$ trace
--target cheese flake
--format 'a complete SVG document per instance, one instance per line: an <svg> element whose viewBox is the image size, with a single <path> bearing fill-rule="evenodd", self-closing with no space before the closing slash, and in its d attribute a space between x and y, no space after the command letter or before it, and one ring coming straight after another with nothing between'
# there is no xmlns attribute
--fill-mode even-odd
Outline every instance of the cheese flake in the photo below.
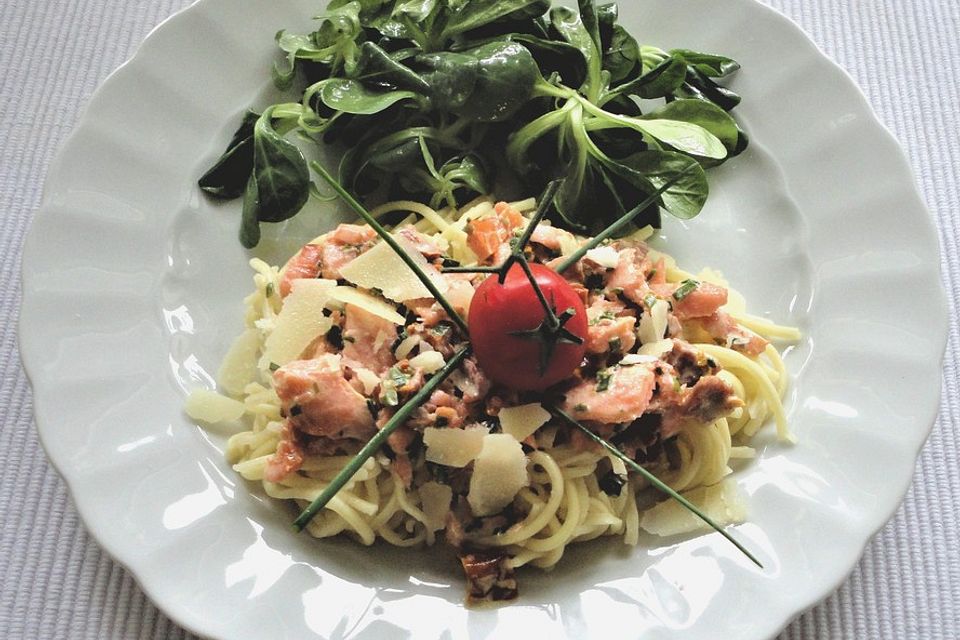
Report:
<svg viewBox="0 0 960 640"><path fill-rule="evenodd" d="M528 484L527 459L519 442L511 435L502 433L484 435L482 449L476 459L467 497L468 502L474 515L479 516L488 516L498 513L511 503L520 489Z"/></svg>
<svg viewBox="0 0 960 640"><path fill-rule="evenodd" d="M404 325L405 321L404 317L398 313L393 305L370 294L349 286L337 286L330 290L329 298L334 304L329 306L341 307L347 303L361 308L370 313L400 326Z"/></svg>
<svg viewBox="0 0 960 640"><path fill-rule="evenodd" d="M272 331L266 340L261 365L266 366L272 363L281 366L298 358L311 342L328 331L332 325L331 320L323 315L323 311L336 284L333 280L317 279L298 279L293 281L290 294L285 297L282 307Z"/></svg>
<svg viewBox="0 0 960 640"><path fill-rule="evenodd" d="M424 429L423 441L426 448L425 456L428 461L446 466L462 468L475 459L480 453L483 446L484 438L489 433L485 427L477 425L461 429L457 428L442 428L428 427Z"/></svg>
<svg viewBox="0 0 960 640"><path fill-rule="evenodd" d="M503 433L507 433L520 442L526 439L550 419L550 414L538 402L519 406L502 408L498 416Z"/></svg>
<svg viewBox="0 0 960 640"><path fill-rule="evenodd" d="M339 272L343 278L360 287L380 290L385 297L396 302L402 302L412 299L434 297L413 271L386 242L380 242L342 267ZM399 235L393 237L406 253L430 278L442 294L446 291L447 284L438 271L428 263L424 257L410 241Z"/></svg>
<svg viewBox="0 0 960 640"><path fill-rule="evenodd" d="M185 404L185 411L194 420L210 423L226 422L238 419L245 413L245 407L243 403L210 390L199 389L191 392Z"/></svg>
<svg viewBox="0 0 960 640"><path fill-rule="evenodd" d="M696 506L721 527L742 522L746 519L746 511L743 499L734 482L727 480L711 486L701 487L682 493L684 497ZM711 528L707 524L676 501L668 499L645 511L641 517L640 526L649 533L663 537L686 534Z"/></svg>

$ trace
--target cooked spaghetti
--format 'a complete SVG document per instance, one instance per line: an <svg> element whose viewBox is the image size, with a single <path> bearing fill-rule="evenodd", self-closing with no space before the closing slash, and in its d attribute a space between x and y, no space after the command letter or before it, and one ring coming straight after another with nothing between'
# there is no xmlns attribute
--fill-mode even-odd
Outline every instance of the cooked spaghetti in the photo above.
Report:
<svg viewBox="0 0 960 640"><path fill-rule="evenodd" d="M725 482L732 460L753 457L750 439L773 417L780 439L791 440L781 402L788 380L779 352L769 341L796 341L799 332L747 314L743 300L716 272L685 273L670 258L646 245L649 228L593 249L563 275L585 303L588 321L587 356L571 378L541 393L516 391L491 383L472 356L429 398L307 526L316 538L345 534L368 546L379 538L397 546L431 545L441 538L460 551L473 599L505 599L517 594L513 569L528 564L547 569L560 561L568 544L614 535L635 546L643 533L671 535L697 530L703 524L674 502L662 502L641 477L629 476L623 462L593 444L583 434L551 419L542 406L554 402L691 500L722 525L744 520L744 510L733 486ZM246 328L229 353L219 374L222 390L237 401L208 393L195 394L188 403L190 414L208 421L245 415L250 428L229 438L227 459L245 479L261 483L267 495L305 505L313 501L376 429L442 365L465 337L367 226L343 225L307 245L281 269L253 259L255 291L246 298ZM535 204L532 200L509 204L481 198L460 209L436 210L415 202L392 202L372 212L376 216L408 212L392 232L435 278L456 310L464 315L484 274L440 273L441 264L500 264ZM541 222L531 237L529 260L552 266L575 251L585 240Z"/></svg>

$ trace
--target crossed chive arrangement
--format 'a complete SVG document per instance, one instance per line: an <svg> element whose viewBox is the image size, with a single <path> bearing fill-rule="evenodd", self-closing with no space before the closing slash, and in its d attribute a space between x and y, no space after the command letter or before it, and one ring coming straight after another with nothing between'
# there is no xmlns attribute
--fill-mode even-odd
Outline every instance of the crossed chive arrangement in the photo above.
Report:
<svg viewBox="0 0 960 640"><path fill-rule="evenodd" d="M330 483L301 513L292 525L299 533L329 502L396 430L468 356L471 348L468 344L457 351L446 364L431 377L417 393L404 403L384 426L364 446L335 477ZM550 182L538 202L537 210L508 257L501 266L457 267L445 268L444 272L469 272L497 274L502 282L511 266L518 264L523 269L545 311L545 324L561 329L562 322L547 302L530 269L524 250L536 226L545 215L563 179ZM441 293L429 277L407 254L388 231L319 163L312 161L311 166L347 205L355 211L393 250L415 274L465 336L469 337L468 325ZM762 563L742 544L693 504L617 448L556 406L546 408L555 417L583 432L586 436L623 461L626 466L643 477L654 487L682 505L730 542L758 567L763 568ZM559 264L555 271L562 273L575 264L590 250L615 234L648 207L652 205L690 169L690 167L665 183L642 202L615 221Z"/></svg>

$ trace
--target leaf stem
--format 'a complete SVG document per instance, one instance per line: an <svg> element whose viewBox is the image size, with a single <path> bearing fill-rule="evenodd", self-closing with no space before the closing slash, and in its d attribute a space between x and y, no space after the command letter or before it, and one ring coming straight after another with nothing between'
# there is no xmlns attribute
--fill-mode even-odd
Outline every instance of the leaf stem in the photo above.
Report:
<svg viewBox="0 0 960 640"><path fill-rule="evenodd" d="M384 444L391 433L404 423L413 411L429 398L432 393L463 361L469 352L470 346L462 348L439 370L431 377L417 393L401 406L385 425L377 432L334 478L326 488L301 513L292 525L297 532L303 530L312 519L343 487L356 473L365 462Z"/></svg>
<svg viewBox="0 0 960 640"><path fill-rule="evenodd" d="M664 184L642 202L615 221L569 256L554 269L561 274L575 264L590 250L597 246L628 224L648 207L653 204L671 187L694 168L699 165L691 164Z"/></svg>
<svg viewBox="0 0 960 640"><path fill-rule="evenodd" d="M697 507L646 469L638 464L623 452L590 430L575 419L557 407L553 407L551 411L572 426L576 427L595 442L620 459L633 470L646 478L650 484L676 501L695 515L724 537L762 570L763 564L739 542L717 524Z"/></svg>
<svg viewBox="0 0 960 640"><path fill-rule="evenodd" d="M313 161L309 164L353 210L388 244L401 259L415 274L441 306L450 318L461 330L465 335L469 334L468 325L442 294L433 281L410 257L391 234L335 179L328 172L319 162Z"/></svg>

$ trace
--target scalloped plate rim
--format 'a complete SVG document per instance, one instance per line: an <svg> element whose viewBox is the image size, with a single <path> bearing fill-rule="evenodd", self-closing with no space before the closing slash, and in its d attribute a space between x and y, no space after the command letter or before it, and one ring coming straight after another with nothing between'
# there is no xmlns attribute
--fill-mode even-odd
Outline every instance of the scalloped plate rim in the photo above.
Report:
<svg viewBox="0 0 960 640"><path fill-rule="evenodd" d="M53 434L52 430L43 426L41 401L39 389L43 384L36 372L42 358L39 350L32 349L23 339L24 314L31 294L27 285L30 279L29 266L25 259L21 266L23 297L18 325L20 354L24 370L33 388L35 415L40 442L52 465L63 479L85 526L107 553L129 571L137 583L158 607L179 625L196 634L203 635L209 632L202 621L164 602L151 582L143 580L135 557L126 549L106 541L110 538L98 532L103 523L99 523L90 516L89 502L78 495L75 485L76 479L67 461L52 455L49 439ZM910 179L917 207L925 213L925 224L920 226L926 242L936 247L938 258L941 252L939 240L933 218L917 190L917 184L905 152L890 129L878 118L865 95L848 72L833 60L792 20L777 10L756 0L734 0L748 3L791 28L820 64L826 63L834 74L838 72L846 84L855 90L860 113L868 117L871 127L881 132L889 148L896 151L896 159L901 169ZM81 111L76 124L50 164L36 216L46 215L55 179L61 171L69 150L87 125L103 87L115 83L140 60L143 47L159 32L176 27L182 18L189 17L206 0L197 0L191 4L175 12L151 30L130 58L109 74ZM861 535L860 552L839 567L835 579L825 581L813 596L796 603L795 610L785 618L767 621L765 627L772 635L781 630L794 618L826 598L846 580L872 539L895 514L912 482L912 472L903 481L896 483L898 499L874 510L865 536ZM933 427L939 411L939 388L936 393L938 401L927 408L916 422L925 426L914 434L910 468L914 469L921 450ZM936 287L938 293L939 321L935 334L941 369L948 336L948 307L942 283L939 278ZM24 258L30 253L27 248L40 241L32 223L24 244Z"/></svg>

